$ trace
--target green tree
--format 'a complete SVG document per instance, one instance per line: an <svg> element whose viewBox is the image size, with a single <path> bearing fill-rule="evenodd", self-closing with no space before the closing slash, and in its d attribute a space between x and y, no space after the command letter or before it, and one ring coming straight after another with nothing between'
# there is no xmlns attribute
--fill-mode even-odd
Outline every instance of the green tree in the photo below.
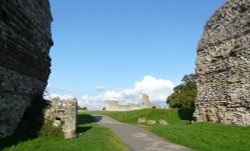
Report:
<svg viewBox="0 0 250 151"><path fill-rule="evenodd" d="M87 107L82 107L78 106L78 110L88 110Z"/></svg>
<svg viewBox="0 0 250 151"><path fill-rule="evenodd" d="M174 92L168 97L166 103L170 105L168 106L172 108L191 107L194 107L194 103L197 96L197 89L195 81L195 77L194 74L188 74L190 75L185 75L182 80L182 83L174 88Z"/></svg>

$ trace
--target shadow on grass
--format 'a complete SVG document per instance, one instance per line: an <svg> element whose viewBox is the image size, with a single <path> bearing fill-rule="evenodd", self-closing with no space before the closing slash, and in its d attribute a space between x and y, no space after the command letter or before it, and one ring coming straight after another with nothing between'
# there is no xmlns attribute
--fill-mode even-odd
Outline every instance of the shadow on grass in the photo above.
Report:
<svg viewBox="0 0 250 151"><path fill-rule="evenodd" d="M93 123L98 121L98 120L89 114L78 114L77 119L77 126L78 124L76 132L78 133L82 133L87 131L91 129L93 127L91 126L85 126L83 125Z"/></svg>
<svg viewBox="0 0 250 151"><path fill-rule="evenodd" d="M101 121L103 117L101 116L96 115L92 117L97 121L95 122L97 122Z"/></svg>
<svg viewBox="0 0 250 151"><path fill-rule="evenodd" d="M190 121L194 120L193 115L193 114L195 110L194 108L180 108L179 110L178 108L178 113L181 120L185 120Z"/></svg>
<svg viewBox="0 0 250 151"><path fill-rule="evenodd" d="M27 107L27 108L22 119L17 128L15 132L12 136L6 138L0 139L0 150L2 150L4 148L12 146L17 144L20 142L22 142L36 138L39 136L39 133L44 123L44 114L43 110L50 104L47 101L42 98L42 96L38 96L33 99L30 107Z"/></svg>
<svg viewBox="0 0 250 151"><path fill-rule="evenodd" d="M76 129L77 134L86 132L92 128L92 126L77 126L77 131Z"/></svg>
<svg viewBox="0 0 250 151"><path fill-rule="evenodd" d="M78 114L77 119L77 125L80 125L85 124L92 123L96 122L95 118L89 114Z"/></svg>
<svg viewBox="0 0 250 151"><path fill-rule="evenodd" d="M4 148L8 148L21 142L23 142L34 139L39 137L40 131L44 124L44 109L49 106L49 104L45 99L44 101L41 97L37 97L32 101L32 105L26 109L26 110L20 124L19 124L17 129L13 135L9 137L1 139L0 140L0 151L4 149ZM93 126L84 125L86 124L96 122L96 121L91 115L87 114L79 114L77 117L77 127L76 132L79 133L83 133L91 129L92 127Z"/></svg>

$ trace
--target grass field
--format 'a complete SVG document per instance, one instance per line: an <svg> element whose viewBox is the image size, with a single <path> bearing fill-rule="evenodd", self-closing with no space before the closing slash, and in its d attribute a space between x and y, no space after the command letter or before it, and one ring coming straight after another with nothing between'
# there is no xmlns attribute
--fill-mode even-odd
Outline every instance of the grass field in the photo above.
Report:
<svg viewBox="0 0 250 151"><path fill-rule="evenodd" d="M185 120L192 120L192 109L179 109L181 110L173 109L146 109L142 110L123 112L109 112L105 111L95 112L87 112L89 113L106 115L125 123L137 125L137 119L140 117L145 117L148 119L156 120L163 119L169 122L169 125L163 126L157 124L153 126L146 126L145 128L167 140L180 144L184 145L199 151L250 151L250 127L245 127L230 125L226 125L218 123L201 123L185 124L188 122Z"/></svg>
<svg viewBox="0 0 250 151"><path fill-rule="evenodd" d="M12 146L6 146L7 143L13 140L0 140L0 151L2 146L5 148L1 150L8 151L128 151L128 150L122 142L116 137L112 131L106 128L101 127L95 123L93 118L89 115L85 114L79 114L78 117L78 125L77 130L81 135L77 138L69 140L64 140L63 138L57 137L40 137L35 139L24 141Z"/></svg>
<svg viewBox="0 0 250 151"><path fill-rule="evenodd" d="M111 130L99 126L89 114L100 114L109 116L119 121L135 125L137 125L137 119L140 117L144 117L148 119L157 120L163 119L168 121L169 125L165 126L158 124L151 126L143 126L156 134L169 141L184 145L199 151L248 151L250 147L250 127L244 127L214 123L199 123L187 124L187 121L192 119L192 114L193 110L189 109L146 109L144 110L139 110L135 111L123 112L91 111L78 114L78 123L77 130L80 135L78 138L70 140L65 140L59 137L40 137L35 139L27 140L19 142L14 145L10 145L13 140L3 139L5 140L0 140L0 150L9 151L127 151L127 149L123 143L117 138Z"/></svg>

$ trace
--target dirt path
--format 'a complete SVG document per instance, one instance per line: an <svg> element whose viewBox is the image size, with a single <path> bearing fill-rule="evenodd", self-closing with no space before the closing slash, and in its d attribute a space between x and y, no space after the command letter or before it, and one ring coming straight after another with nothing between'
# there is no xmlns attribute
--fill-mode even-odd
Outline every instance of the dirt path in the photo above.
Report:
<svg viewBox="0 0 250 151"><path fill-rule="evenodd" d="M119 122L115 120L105 116L96 115L92 115L96 120L98 123L105 127L109 128L116 133L116 134L128 147L130 149L133 151L192 151L191 149L175 144L168 142L162 139L148 131L140 127L130 125L122 123Z"/></svg>

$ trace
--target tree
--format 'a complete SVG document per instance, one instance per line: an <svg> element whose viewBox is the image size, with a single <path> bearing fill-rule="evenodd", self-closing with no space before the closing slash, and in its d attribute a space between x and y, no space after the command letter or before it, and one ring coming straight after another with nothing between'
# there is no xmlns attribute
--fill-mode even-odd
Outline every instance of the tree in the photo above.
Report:
<svg viewBox="0 0 250 151"><path fill-rule="evenodd" d="M82 107L78 106L78 109L81 110L88 110L87 107Z"/></svg>
<svg viewBox="0 0 250 151"><path fill-rule="evenodd" d="M182 80L182 83L174 88L174 92L168 97L166 103L170 105L168 106L172 108L191 107L194 107L194 103L197 96L197 89L195 81L195 77L194 74L188 74L190 75L185 75Z"/></svg>

